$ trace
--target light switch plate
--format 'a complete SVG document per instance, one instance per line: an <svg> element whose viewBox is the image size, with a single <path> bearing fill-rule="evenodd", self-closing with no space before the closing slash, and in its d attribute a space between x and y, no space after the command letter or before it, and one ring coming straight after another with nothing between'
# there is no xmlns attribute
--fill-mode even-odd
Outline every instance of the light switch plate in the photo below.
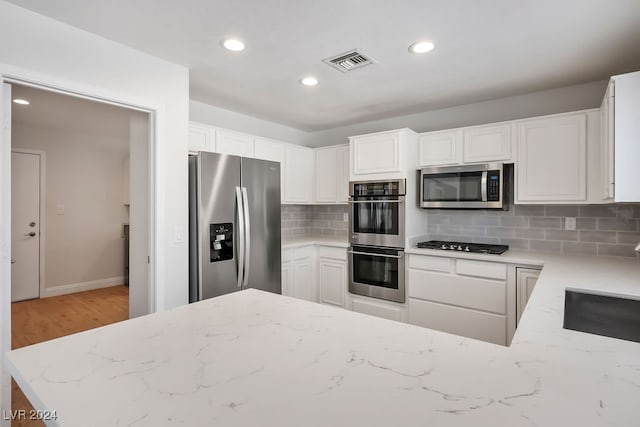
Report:
<svg viewBox="0 0 640 427"><path fill-rule="evenodd" d="M61 203L58 203L56 206L56 214L59 215L64 215L65 213L65 205Z"/></svg>
<svg viewBox="0 0 640 427"><path fill-rule="evenodd" d="M185 241L185 230L183 226L176 226L174 230L174 243L184 243Z"/></svg>

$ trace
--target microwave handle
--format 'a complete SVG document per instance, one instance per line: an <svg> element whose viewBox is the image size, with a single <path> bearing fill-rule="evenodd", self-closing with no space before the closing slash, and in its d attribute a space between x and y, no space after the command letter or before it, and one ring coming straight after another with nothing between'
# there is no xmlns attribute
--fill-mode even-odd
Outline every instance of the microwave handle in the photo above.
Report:
<svg viewBox="0 0 640 427"><path fill-rule="evenodd" d="M483 170L481 180L481 193L482 201L485 202L487 201L487 178L488 172Z"/></svg>

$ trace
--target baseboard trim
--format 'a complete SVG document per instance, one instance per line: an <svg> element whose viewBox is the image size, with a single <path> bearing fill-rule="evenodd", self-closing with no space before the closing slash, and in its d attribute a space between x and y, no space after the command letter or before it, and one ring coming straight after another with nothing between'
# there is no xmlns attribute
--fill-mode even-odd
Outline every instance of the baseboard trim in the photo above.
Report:
<svg viewBox="0 0 640 427"><path fill-rule="evenodd" d="M79 292L99 289L124 284L125 280L125 276L119 276L110 278L96 280L71 284L63 285L47 288L45 288L43 294L40 295L40 298L45 298Z"/></svg>

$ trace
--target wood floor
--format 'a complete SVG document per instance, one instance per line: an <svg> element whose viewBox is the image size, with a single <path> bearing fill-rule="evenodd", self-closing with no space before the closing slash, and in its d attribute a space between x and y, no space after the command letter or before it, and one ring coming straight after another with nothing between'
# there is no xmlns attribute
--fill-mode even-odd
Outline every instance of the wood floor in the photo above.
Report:
<svg viewBox="0 0 640 427"><path fill-rule="evenodd" d="M55 297L12 303L12 348L14 349L79 332L128 319L129 301L128 288L124 286L116 286L97 290L77 293ZM24 409L28 412L32 408L28 401L15 382L12 381L12 407L14 411ZM11 426L39 426L44 425L41 421L23 420L13 420Z"/></svg>

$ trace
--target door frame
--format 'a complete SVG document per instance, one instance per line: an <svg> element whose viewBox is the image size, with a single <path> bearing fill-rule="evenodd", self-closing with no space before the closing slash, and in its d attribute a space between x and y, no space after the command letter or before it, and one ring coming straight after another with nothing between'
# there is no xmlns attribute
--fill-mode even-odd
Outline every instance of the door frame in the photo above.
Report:
<svg viewBox="0 0 640 427"><path fill-rule="evenodd" d="M11 250L11 99L5 100L5 85L18 84L109 104L143 112L148 114L149 135L148 147L149 175L148 179L149 197L149 240L148 276L149 312L154 313L157 307L163 307L165 295L165 279L160 268L165 265L166 249L160 236L164 235L165 221L163 208L165 200L164 193L167 186L165 175L164 158L167 147L167 139L164 132L166 120L166 114L164 105L153 100L135 97L127 93L102 87L89 85L41 73L36 71L7 67L7 72L0 71L0 321L0 408L8 411L11 407L11 379L4 366L4 354L11 350L11 266L10 262ZM0 426L8 425L6 421L0 420ZM11 96L10 86L8 95Z"/></svg>
<svg viewBox="0 0 640 427"><path fill-rule="evenodd" d="M40 178L39 217L40 226L39 247L39 298L43 295L46 288L45 277L46 254L45 250L46 222L46 152L41 150L37 150L21 148L15 148L11 147L11 153L19 153L37 155L40 157L39 169Z"/></svg>

